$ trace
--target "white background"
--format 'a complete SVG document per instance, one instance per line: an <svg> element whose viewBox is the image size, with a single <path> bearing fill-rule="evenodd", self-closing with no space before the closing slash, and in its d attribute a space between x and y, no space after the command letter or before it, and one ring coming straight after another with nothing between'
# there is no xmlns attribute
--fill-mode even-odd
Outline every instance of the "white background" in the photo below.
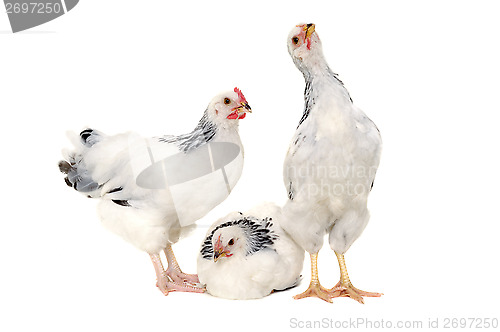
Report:
<svg viewBox="0 0 500 332"><path fill-rule="evenodd" d="M453 317L498 317L499 191L498 143L500 55L498 6L492 1L349 1L217 2L209 1L168 3L164 1L85 0L61 18L22 33L12 34L6 14L0 12L0 90L1 198L0 265L1 331L171 331L189 327L206 331L287 330L293 318L303 321L329 319L340 321L361 318L377 321L421 320L425 328L430 319ZM315 22L330 66L339 73L355 102L378 124L385 142L382 160L370 199L371 223L346 255L352 282L361 289L386 293L381 299L366 299L365 306L344 297L329 304L317 299L293 300L291 296L305 289L310 277L308 259L304 265L303 282L298 288L254 301L229 301L198 294L173 293L165 297L155 288L155 275L148 256L102 228L95 214L95 202L67 188L56 166L62 148L70 146L64 132L91 126L111 134L133 129L144 135L177 134L191 130L214 94L240 86L254 111L241 122L241 136L246 149L244 174L231 197L199 222L199 230L173 247L185 272L196 272L195 259L207 225L232 210L244 210L264 200L284 203L287 194L282 183L282 161L302 112L304 81L286 52L286 38L291 27L300 22ZM332 251L325 245L319 259L320 279L329 288L338 281L338 266Z"/></svg>

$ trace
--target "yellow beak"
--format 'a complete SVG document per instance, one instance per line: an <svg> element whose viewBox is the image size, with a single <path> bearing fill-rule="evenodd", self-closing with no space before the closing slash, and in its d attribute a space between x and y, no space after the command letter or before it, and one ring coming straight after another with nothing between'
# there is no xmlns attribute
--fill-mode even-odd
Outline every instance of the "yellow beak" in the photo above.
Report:
<svg viewBox="0 0 500 332"><path fill-rule="evenodd" d="M311 24L308 24L304 25L303 30L307 32L306 33L305 37L306 39L310 37L315 30L315 24L309 23Z"/></svg>
<svg viewBox="0 0 500 332"><path fill-rule="evenodd" d="M233 109L233 110L237 110L237 112L245 112L252 113L252 111L250 105L244 102L242 102L239 106Z"/></svg>
<svg viewBox="0 0 500 332"><path fill-rule="evenodd" d="M214 252L214 262L217 262L219 258L225 257L226 255L226 254L223 250L222 248L220 249L219 250Z"/></svg>

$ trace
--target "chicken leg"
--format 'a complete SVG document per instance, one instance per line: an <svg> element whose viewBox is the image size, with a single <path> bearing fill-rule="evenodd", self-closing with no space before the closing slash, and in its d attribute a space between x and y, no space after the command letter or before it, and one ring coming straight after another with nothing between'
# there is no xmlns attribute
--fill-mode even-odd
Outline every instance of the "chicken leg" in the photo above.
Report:
<svg viewBox="0 0 500 332"><path fill-rule="evenodd" d="M194 284L200 283L198 277L196 274L189 274L183 273L179 266L174 254L171 244L168 244L164 250L168 263L168 267L166 273L171 280L177 283L181 283L188 282Z"/></svg>
<svg viewBox="0 0 500 332"><path fill-rule="evenodd" d="M349 297L363 304L364 303L363 296L368 297L381 297L382 293L367 292L358 289L353 286L349 278L345 262L344 255L339 253L335 252L339 263L341 275L340 280L337 284L329 291L331 298L340 297Z"/></svg>
<svg viewBox="0 0 500 332"><path fill-rule="evenodd" d="M330 291L322 286L319 281L318 274L317 261L318 253L313 253L315 254L310 254L311 262L311 280L308 289L302 293L295 296L294 295L294 299L300 299L308 297L317 297L323 300L331 303L332 302L331 298Z"/></svg>
<svg viewBox="0 0 500 332"><path fill-rule="evenodd" d="M156 274L157 280L157 286L160 290L165 296L169 294L169 292L173 291L192 292L198 293L202 293L206 290L203 288L196 287L183 283L179 283L171 281L166 271L165 271L159 254L150 254L151 259L153 263Z"/></svg>

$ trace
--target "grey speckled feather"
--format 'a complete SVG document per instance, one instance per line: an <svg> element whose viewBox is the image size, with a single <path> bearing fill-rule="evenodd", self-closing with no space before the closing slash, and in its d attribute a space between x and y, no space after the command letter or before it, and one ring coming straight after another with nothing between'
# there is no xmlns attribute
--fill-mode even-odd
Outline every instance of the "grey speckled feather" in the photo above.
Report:
<svg viewBox="0 0 500 332"><path fill-rule="evenodd" d="M209 142L213 139L217 132L217 126L212 122L208 118L207 110L205 111L197 126L196 126L192 132L185 134L177 136L171 135L166 135L162 137L158 138L159 142L170 143L177 145L180 150L186 153L203 145Z"/></svg>
<svg viewBox="0 0 500 332"><path fill-rule="evenodd" d="M298 124L297 129L307 118L312 108L315 104L315 100L313 92L313 77L309 72L304 71L303 73L305 80L306 85L304 93L304 98L305 104L303 114ZM343 87L352 104L353 101L349 93L345 87L342 81L338 78L338 74L334 73L328 66L327 71L332 78L336 81Z"/></svg>
<svg viewBox="0 0 500 332"><path fill-rule="evenodd" d="M298 63L299 68L303 74L305 81L306 85L304 93L304 109L303 114L296 129L298 129L302 124L308 117L312 108L313 108L316 102L315 96L316 94L313 87L313 75ZM334 73L327 65L326 70L330 77L335 81L342 87L352 103L354 103L349 93L345 87L342 81L338 78L338 74ZM293 185L290 180L287 190L289 199L293 200L294 196L293 189ZM300 133L295 141L294 144L295 145L299 144L301 140Z"/></svg>
<svg viewBox="0 0 500 332"><path fill-rule="evenodd" d="M213 259L214 254L212 241L214 233L218 230L225 227L237 226L243 229L248 238L248 246L246 255L250 255L272 246L278 237L271 229L273 224L271 222L272 218L266 218L261 220L253 217L245 217L241 219L229 221L222 224L213 229L211 233L206 238L203 243L201 250L202 257L205 259Z"/></svg>
<svg viewBox="0 0 500 332"><path fill-rule="evenodd" d="M306 85L304 93L304 97L305 103L303 114L301 118L297 127L298 129L302 123L309 115L310 111L312 107L315 103L315 99L314 98L311 94L312 90L312 84L311 76L308 76L308 78L306 78Z"/></svg>

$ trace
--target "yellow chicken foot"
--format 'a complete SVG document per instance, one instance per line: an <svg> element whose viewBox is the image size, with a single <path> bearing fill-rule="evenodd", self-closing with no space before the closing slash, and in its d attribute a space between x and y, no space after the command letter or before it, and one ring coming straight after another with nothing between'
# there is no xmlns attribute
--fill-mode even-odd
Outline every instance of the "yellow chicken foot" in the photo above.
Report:
<svg viewBox="0 0 500 332"><path fill-rule="evenodd" d="M335 252L339 263L341 275L340 280L329 292L331 298L340 297L349 297L361 303L364 303L363 297L379 297L383 295L382 293L367 292L358 289L353 286L349 278L343 254L339 254Z"/></svg>
<svg viewBox="0 0 500 332"><path fill-rule="evenodd" d="M295 296L294 295L294 299L300 299L308 297L317 297L321 299L330 303L332 302L331 297L329 290L323 287L319 282L317 264L317 259L318 253L313 253L315 254L310 254L311 262L311 280L308 289L302 293Z"/></svg>

